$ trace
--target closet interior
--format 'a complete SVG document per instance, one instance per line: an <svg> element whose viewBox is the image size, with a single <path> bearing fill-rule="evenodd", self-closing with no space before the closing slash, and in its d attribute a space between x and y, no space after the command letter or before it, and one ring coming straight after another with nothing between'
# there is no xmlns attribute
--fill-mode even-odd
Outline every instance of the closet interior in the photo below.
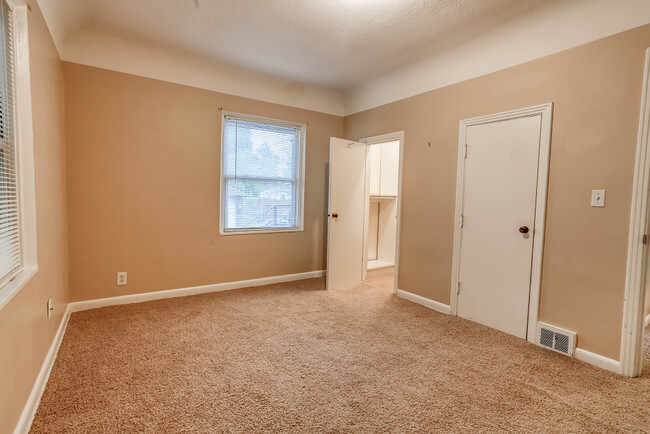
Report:
<svg viewBox="0 0 650 434"><path fill-rule="evenodd" d="M368 196L367 224L366 239L366 270L368 276L393 272L395 263L397 231L397 207L399 172L399 152L400 140L368 144L367 160Z"/></svg>

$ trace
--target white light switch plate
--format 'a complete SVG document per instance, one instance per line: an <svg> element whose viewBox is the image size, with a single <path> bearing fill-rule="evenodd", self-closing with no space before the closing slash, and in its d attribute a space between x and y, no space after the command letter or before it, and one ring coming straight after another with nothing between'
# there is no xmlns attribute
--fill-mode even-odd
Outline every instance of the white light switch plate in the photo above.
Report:
<svg viewBox="0 0 650 434"><path fill-rule="evenodd" d="M591 207L605 207L605 194L606 190L602 189L604 190L592 190L591 201Z"/></svg>
<svg viewBox="0 0 650 434"><path fill-rule="evenodd" d="M118 272L117 275L117 284L118 286L127 284L127 272Z"/></svg>

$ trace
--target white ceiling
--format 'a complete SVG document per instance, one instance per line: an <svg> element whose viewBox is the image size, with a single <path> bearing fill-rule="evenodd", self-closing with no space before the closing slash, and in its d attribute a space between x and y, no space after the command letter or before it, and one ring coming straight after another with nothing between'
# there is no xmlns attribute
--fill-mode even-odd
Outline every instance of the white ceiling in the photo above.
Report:
<svg viewBox="0 0 650 434"><path fill-rule="evenodd" d="M408 64L448 39L476 35L531 11L563 0L265 0L41 0L41 3L54 3L64 13L54 35L58 47L64 50L66 42L74 33L91 27L104 32L125 35L136 40L184 50L209 58L214 58L249 69L294 80L346 89L371 76Z"/></svg>
<svg viewBox="0 0 650 434"><path fill-rule="evenodd" d="M169 0L38 0L59 52L64 60L135 73L146 75L252 97L329 112L346 111L334 105L345 105L345 96L354 93L372 81L395 75L426 59L442 58L456 47L460 47L519 22L523 22L547 13L559 14L564 6L597 3L593 0ZM327 109L307 103L308 98L327 102ZM199 80L223 83L220 88L198 84ZM220 73L197 72L199 68L211 68ZM185 78L181 78L180 63L186 64ZM286 93L286 98L274 98L271 93ZM606 1L620 5L632 0Z"/></svg>

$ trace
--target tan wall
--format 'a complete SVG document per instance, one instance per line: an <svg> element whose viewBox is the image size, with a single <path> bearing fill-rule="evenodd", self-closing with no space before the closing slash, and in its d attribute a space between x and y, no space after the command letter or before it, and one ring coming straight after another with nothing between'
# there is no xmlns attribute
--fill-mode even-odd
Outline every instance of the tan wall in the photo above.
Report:
<svg viewBox="0 0 650 434"><path fill-rule="evenodd" d="M459 120L549 102L554 103L546 238L539 320L578 332L578 347L618 360L620 343L630 206L645 49L650 45L650 26L644 26L548 57L366 111L345 118L345 137L353 139L401 130L405 131L402 235L399 288L447 304L450 298L456 171ZM607 188L607 205L605 209L590 208L590 190Z"/></svg>
<svg viewBox="0 0 650 434"><path fill-rule="evenodd" d="M329 136L342 134L343 118L243 98L156 80L65 62L66 113L68 173L67 177L71 300L82 300L319 270L325 268L327 191ZM220 109L307 123L305 223L303 232L219 236L219 179L221 119ZM128 286L115 285L117 271L128 271Z"/></svg>
<svg viewBox="0 0 650 434"><path fill-rule="evenodd" d="M67 272L65 172L63 77L62 63L59 58L37 4L31 1L32 10L29 14L29 28L36 182L37 231L39 272L0 312L0 433L12 432L17 423L62 318L67 302ZM51 296L56 310L49 321L46 316L46 302Z"/></svg>

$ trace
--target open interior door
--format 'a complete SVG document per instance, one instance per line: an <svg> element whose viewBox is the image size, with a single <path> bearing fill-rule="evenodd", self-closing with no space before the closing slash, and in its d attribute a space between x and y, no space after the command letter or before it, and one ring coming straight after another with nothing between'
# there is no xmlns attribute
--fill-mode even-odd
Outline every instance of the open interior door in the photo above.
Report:
<svg viewBox="0 0 650 434"><path fill-rule="evenodd" d="M327 289L332 289L356 283L361 281L363 272L364 220L365 216L364 212L366 193L366 144L343 139L330 138L329 178L328 235L327 266Z"/></svg>

